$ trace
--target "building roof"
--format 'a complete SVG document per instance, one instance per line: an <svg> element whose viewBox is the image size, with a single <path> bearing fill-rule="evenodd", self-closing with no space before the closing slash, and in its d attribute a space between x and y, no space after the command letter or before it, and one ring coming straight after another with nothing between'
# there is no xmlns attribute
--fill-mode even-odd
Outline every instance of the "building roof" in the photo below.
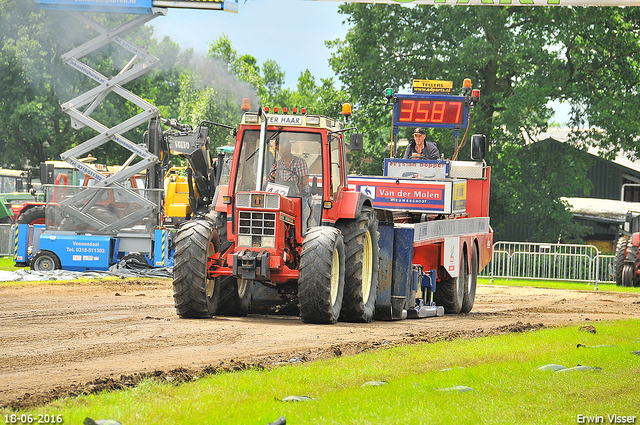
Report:
<svg viewBox="0 0 640 425"><path fill-rule="evenodd" d="M595 198L568 198L564 197L560 198L569 204L571 212L577 217L589 219L595 219L599 221L607 221L617 223L625 223L627 214L631 213L633 217L640 215L640 203L636 202L628 202L615 200Z"/></svg>
<svg viewBox="0 0 640 425"><path fill-rule="evenodd" d="M569 136L573 129L567 128L551 127L545 132L539 134L535 139L537 141L542 141L550 138L563 143L569 140ZM612 162L640 173L640 161L633 161L628 158L624 152L620 151ZM598 148L596 147L589 146L587 150L588 153L596 157L600 157Z"/></svg>

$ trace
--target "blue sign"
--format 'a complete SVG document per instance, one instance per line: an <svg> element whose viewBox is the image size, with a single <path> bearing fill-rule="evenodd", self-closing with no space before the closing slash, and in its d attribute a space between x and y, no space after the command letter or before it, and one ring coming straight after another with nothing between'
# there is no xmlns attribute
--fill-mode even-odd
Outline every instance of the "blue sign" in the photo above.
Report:
<svg viewBox="0 0 640 425"><path fill-rule="evenodd" d="M120 13L143 14L148 14L152 13L152 0L35 0L37 7L41 9L62 10L70 10L82 12L99 12Z"/></svg>

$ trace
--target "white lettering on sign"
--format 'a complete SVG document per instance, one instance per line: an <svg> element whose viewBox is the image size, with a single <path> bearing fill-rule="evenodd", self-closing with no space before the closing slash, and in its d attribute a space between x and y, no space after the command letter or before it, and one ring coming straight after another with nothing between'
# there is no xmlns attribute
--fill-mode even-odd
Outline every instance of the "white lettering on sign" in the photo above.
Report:
<svg viewBox="0 0 640 425"><path fill-rule="evenodd" d="M273 125L302 125L302 116L277 115L268 115L268 124Z"/></svg>
<svg viewBox="0 0 640 425"><path fill-rule="evenodd" d="M190 147L190 143L189 142L181 141L174 141L174 144L176 148L181 149L187 149Z"/></svg>
<svg viewBox="0 0 640 425"><path fill-rule="evenodd" d="M426 189L396 189L380 187L381 188L377 188L377 197L392 198L406 198L421 199L442 200L442 191L433 191Z"/></svg>

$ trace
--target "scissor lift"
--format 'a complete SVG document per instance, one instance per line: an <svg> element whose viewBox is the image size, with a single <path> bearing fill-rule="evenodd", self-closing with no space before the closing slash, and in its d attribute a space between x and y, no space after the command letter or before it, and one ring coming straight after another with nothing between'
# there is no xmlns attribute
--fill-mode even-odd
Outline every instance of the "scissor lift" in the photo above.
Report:
<svg viewBox="0 0 640 425"><path fill-rule="evenodd" d="M77 269L94 269L99 262L103 268L128 252L146 253L156 266L165 265L168 251L165 231L157 228L161 225L162 197L162 183L154 169L161 160L162 152L157 141L150 140L148 145L134 143L122 135L142 124L154 120L150 125L151 140L161 136L158 108L123 87L127 83L145 74L159 64L159 59L150 54L148 50L125 39L125 35L158 17L167 15L167 7L202 8L202 4L189 1L161 1L158 8L152 0L134 0L124 3L108 1L60 0L35 0L39 8L64 11L96 32L96 37L62 55L64 62L98 84L92 89L62 104L62 110L70 116L73 129L89 127L97 133L94 137L61 154L61 158L93 179L91 187L70 188L52 187L47 197L46 229L37 229L38 237L29 234L29 229L16 230L16 241L33 241L33 249L15 250L16 262L27 264L30 257L45 270L52 268ZM115 76L105 76L82 61L84 57L110 44L114 43L131 54L131 58ZM78 159L108 142L115 142L132 153L114 174L103 173L93 166ZM141 112L110 128L90 116L110 93L118 95L136 106ZM109 12L137 15L112 29L104 26L89 15L98 12ZM205 9L237 11L237 0L232 0L225 8L225 1L206 1ZM148 181L153 183L142 189L126 184L146 169L149 176ZM100 238L110 239L110 249L96 248Z"/></svg>

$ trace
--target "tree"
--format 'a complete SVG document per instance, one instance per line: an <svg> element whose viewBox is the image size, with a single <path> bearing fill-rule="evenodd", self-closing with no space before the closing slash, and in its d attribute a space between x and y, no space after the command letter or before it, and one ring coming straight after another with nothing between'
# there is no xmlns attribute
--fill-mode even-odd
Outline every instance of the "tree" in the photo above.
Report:
<svg viewBox="0 0 640 425"><path fill-rule="evenodd" d="M285 73L274 60L266 60L260 67L255 58L247 54L241 55L234 49L228 36L223 34L211 43L208 56L221 62L224 69L239 80L248 84L254 88L261 105L273 107L294 107L305 108L315 114L320 114L330 116L340 116L341 106L346 97L344 93L334 87L333 79L321 79L319 86L309 70L302 71L295 90L284 88Z"/></svg>
<svg viewBox="0 0 640 425"><path fill-rule="evenodd" d="M59 108L61 104L96 86L95 82L62 62L61 55L96 36L95 32L63 12L37 10L33 1L0 0L0 77L2 81L0 88L0 113L6 123L0 141L0 149L3 153L1 166L19 168L34 166L47 159L58 159L61 153L95 136L95 131L88 128L78 130L72 129L70 118ZM145 46L160 59L160 66L128 84L126 88L156 105L164 116L177 114L179 98L179 76L190 61L192 51L180 52L179 47L168 38L159 41L152 38L152 27L143 27L124 37L139 45ZM81 60L108 77L116 75L131 58L131 54L112 43ZM135 106L111 93L90 116L109 126L115 125L140 112ZM102 162L114 164L123 162L131 152L113 143L108 143L91 152ZM115 14L101 14L94 17L107 28L111 28L131 17ZM142 125L124 135L134 142L141 144L146 125Z"/></svg>
<svg viewBox="0 0 640 425"><path fill-rule="evenodd" d="M537 238L579 237L582 231L568 222L571 214L562 207L559 197L563 187L588 191L584 167L576 167L569 173L545 174L532 170L522 156L531 152L529 146L538 134L546 129L552 113L548 106L549 101L557 99L569 101L573 106L573 125L595 124L602 130L575 133L576 145L582 147L595 142L610 155L623 146L640 152L633 144L640 134L639 124L630 111L637 108L637 84L640 79L638 49L639 21L637 8L551 8L418 6L347 4L340 7L351 27L345 39L327 43L335 49L330 62L347 91L356 101L359 111L355 118L371 137L368 141L367 154L373 158L386 147L389 132L390 108L383 100L382 93L387 86L400 91L414 78L451 80L459 88L464 78L470 78L481 91L481 102L473 112L471 133L485 133L491 144L488 161L493 167L491 214L493 223L500 223L525 208L525 200L533 200L526 207L540 217L550 216L535 223ZM542 193L528 183L524 169L545 184ZM438 141L446 157L453 155L450 137Z"/></svg>

